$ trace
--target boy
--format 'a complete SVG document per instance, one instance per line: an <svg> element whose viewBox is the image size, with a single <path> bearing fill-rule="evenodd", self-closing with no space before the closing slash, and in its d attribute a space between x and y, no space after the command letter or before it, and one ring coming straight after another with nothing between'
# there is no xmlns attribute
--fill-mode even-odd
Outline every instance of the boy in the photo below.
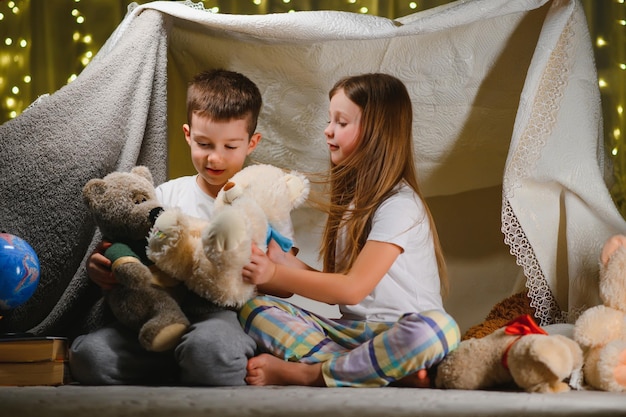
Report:
<svg viewBox="0 0 626 417"><path fill-rule="evenodd" d="M245 385L246 361L254 355L256 346L252 339L244 333L238 322L236 312L228 309L204 315L196 321L190 317L191 327L173 352L158 353L145 351L139 344L135 333L116 323L77 338L71 346L70 365L73 378L80 383L94 385L164 383L177 382L188 385L224 386L229 385ZM212 70L198 74L189 85L187 93L187 124L183 125L184 136L190 148L191 158L198 175L177 178L158 186L155 193L164 207L179 206L187 215L210 219L216 195L229 178L242 169L246 158L258 145L262 135L255 132L262 101L261 95L256 85L242 74L223 70ZM92 280L105 290L115 284L115 279L110 270L110 262L100 253L109 244L103 241L89 259L87 269Z"/></svg>

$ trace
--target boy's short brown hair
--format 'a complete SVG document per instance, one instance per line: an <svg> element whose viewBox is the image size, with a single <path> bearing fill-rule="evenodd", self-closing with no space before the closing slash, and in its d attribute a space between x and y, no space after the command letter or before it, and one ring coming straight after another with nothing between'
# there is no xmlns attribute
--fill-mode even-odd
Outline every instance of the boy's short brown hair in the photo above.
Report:
<svg viewBox="0 0 626 417"><path fill-rule="evenodd" d="M251 137L256 130L258 116L262 105L262 98L259 90L255 83L242 74L222 69L214 69L198 73L188 85L187 94L187 121L191 127L191 117L194 112L198 115L222 122L234 119L241 119L248 118L248 132Z"/></svg>

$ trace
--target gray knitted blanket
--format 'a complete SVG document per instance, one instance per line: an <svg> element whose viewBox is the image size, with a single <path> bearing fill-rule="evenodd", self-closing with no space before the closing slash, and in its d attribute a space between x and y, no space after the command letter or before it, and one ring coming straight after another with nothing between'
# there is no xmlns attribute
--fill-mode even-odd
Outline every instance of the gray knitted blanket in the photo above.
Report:
<svg viewBox="0 0 626 417"><path fill-rule="evenodd" d="M0 332L30 330L36 333L66 333L89 325L89 313L101 294L88 282L83 262L100 238L82 200L81 189L90 178L101 177L114 170L128 170L136 164L144 164L151 168L156 181L164 181L166 173L167 138L166 115L166 49L167 31L157 13L146 15L137 21L111 51L97 57L75 81L48 96L43 96L20 116L0 126L0 230L19 236L28 241L37 253L41 263L41 280L36 292L27 303L6 313L0 323Z"/></svg>

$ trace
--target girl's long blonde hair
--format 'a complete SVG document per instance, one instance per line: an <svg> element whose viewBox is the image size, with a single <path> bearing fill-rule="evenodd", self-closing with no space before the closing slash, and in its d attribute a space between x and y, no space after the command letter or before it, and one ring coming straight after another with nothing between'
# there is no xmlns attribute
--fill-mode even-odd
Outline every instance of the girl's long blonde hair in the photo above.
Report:
<svg viewBox="0 0 626 417"><path fill-rule="evenodd" d="M403 180L415 191L422 201L429 221L435 249L442 291L446 295L448 288L447 271L434 221L419 188L413 154L412 119L413 115L411 101L405 85L395 77L380 72L349 77L339 80L328 93L331 99L339 89L362 110L360 131L355 150L347 159L338 165L332 165L330 172L330 198L328 210L328 217L320 250L325 272L345 272L349 271L366 242L369 234L374 213L381 203L395 192L394 187ZM336 254L338 231L344 227L346 231L345 249L343 253Z"/></svg>

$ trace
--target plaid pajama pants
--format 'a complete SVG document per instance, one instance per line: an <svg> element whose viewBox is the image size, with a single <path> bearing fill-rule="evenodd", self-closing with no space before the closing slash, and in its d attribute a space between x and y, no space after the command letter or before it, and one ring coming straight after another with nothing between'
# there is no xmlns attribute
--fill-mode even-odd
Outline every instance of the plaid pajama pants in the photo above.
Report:
<svg viewBox="0 0 626 417"><path fill-rule="evenodd" d="M307 363L322 363L322 372L326 385L330 387L375 387L384 386L422 369L428 369L442 360L446 354L457 347L460 341L460 330L453 318L443 311L432 310L419 313L407 313L396 322L373 322L327 319L279 299L267 296L259 296L249 301L240 311L239 319L244 331L254 339L261 350L288 361Z"/></svg>

